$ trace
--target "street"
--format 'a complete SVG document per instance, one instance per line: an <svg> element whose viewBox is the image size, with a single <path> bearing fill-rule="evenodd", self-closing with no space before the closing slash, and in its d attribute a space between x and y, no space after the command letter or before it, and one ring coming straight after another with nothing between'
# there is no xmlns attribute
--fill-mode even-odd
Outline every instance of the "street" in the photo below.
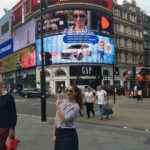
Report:
<svg viewBox="0 0 150 150"><path fill-rule="evenodd" d="M107 150L149 150L150 146L150 116L149 118L150 110L150 99L143 99L143 101L139 103L135 99L131 98L127 98L123 96L116 96L116 104L113 104L113 97L110 98L110 106L111 104L115 113L107 120L100 121L98 118L98 108L96 104L94 107L96 114L96 118L86 119L86 113L84 107L84 116L77 119L77 129L79 137L79 149L82 150ZM47 122L41 122L41 103L40 98L35 98L25 99L21 97L15 97L18 115L18 121L16 129L16 136L21 142L19 146L19 150L39 150L43 149L44 150L53 149L53 145L51 142L53 117L55 116L55 107L54 103L55 99L49 98L47 100Z"/></svg>
<svg viewBox="0 0 150 150"><path fill-rule="evenodd" d="M130 98L123 96L116 96L116 102L114 105L113 98L114 97L110 97L109 103L113 109L114 110L114 114L110 116L110 118L109 120L99 121L98 116L99 116L98 105L96 104L94 105L94 109L96 113L96 118L86 119L86 111L85 106L83 111L84 115L81 119L81 116L77 121L79 122L97 124L103 124L116 126L120 126L124 127L125 126L133 128L148 129L150 129L150 116L149 118L150 110L150 102L149 98L143 98L143 100L142 101L138 103L136 99L133 99L131 96ZM16 103L17 109L18 114L22 114L36 116L41 116L41 102L40 98L33 98L25 99L21 97L18 96L14 99L16 99ZM47 115L48 119L49 117L51 118L55 117L55 107L54 103L56 98L50 97L48 98L47 99Z"/></svg>
<svg viewBox="0 0 150 150"><path fill-rule="evenodd" d="M93 125L85 123L77 123L77 130L79 138L79 150L149 150L150 146L150 134L148 131L125 128L100 125ZM17 138L21 141L18 147L18 150L53 150L52 137L52 124L53 120L48 118L47 122L41 122L40 117L36 116L37 117L26 115L18 115L18 123L16 129L16 138Z"/></svg>

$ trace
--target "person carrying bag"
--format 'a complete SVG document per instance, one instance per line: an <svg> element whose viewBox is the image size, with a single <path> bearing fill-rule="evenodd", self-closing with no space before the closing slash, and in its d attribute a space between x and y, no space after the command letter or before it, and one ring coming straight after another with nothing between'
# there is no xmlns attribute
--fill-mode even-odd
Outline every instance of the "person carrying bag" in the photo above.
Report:
<svg viewBox="0 0 150 150"><path fill-rule="evenodd" d="M19 140L14 138L14 136L10 137L9 138L7 144L7 150L17 150L17 147L20 142Z"/></svg>

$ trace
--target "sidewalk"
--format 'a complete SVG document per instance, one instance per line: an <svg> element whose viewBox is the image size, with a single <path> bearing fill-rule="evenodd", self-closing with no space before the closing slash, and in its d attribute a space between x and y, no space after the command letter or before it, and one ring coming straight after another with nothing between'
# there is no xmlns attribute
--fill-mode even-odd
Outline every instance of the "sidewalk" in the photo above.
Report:
<svg viewBox="0 0 150 150"><path fill-rule="evenodd" d="M113 97L110 98L110 102L109 102L113 109L114 113L111 115L110 115L109 119L101 120L98 119L99 114L98 110L96 113L96 117L94 118L86 119L86 113L85 111L85 115L83 118L79 118L77 122L81 122L93 124L98 124L114 126L134 128L141 129L149 129L150 131L150 98L145 98L141 101L138 103L136 99L126 97L122 96L117 96L116 99L116 104L113 104ZM97 106L96 106L94 107L99 107Z"/></svg>

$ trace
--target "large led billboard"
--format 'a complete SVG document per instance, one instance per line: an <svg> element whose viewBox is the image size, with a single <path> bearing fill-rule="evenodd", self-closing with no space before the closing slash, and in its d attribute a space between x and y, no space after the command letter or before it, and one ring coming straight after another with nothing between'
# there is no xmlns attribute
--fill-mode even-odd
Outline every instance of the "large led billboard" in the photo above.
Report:
<svg viewBox="0 0 150 150"><path fill-rule="evenodd" d="M88 63L109 64L114 64L114 54L115 56L114 48L113 21L112 12L108 11L104 11L100 9L96 9L92 8L91 9L85 8L74 8L70 9L61 9L46 13L43 17L43 25L44 47L44 51L51 53L52 57L52 64L71 63ZM40 18L36 18L36 55L37 65L41 65L41 25Z"/></svg>
<svg viewBox="0 0 150 150"><path fill-rule="evenodd" d="M18 63L20 63L21 67L21 69L32 67L34 67L36 64L36 59L35 44L34 44L30 46L18 51L11 54L7 56L2 58L1 60L0 58L0 73L3 73L13 71L18 69Z"/></svg>
<svg viewBox="0 0 150 150"><path fill-rule="evenodd" d="M35 21L34 19L30 21L24 25L17 29L13 31L13 37L14 47L14 51L16 51L28 46L34 43L35 43Z"/></svg>

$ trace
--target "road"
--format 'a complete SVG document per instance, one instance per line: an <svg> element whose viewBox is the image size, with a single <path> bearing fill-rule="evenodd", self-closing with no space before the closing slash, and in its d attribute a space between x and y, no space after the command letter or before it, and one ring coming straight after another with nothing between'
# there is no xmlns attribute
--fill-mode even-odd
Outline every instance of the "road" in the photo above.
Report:
<svg viewBox="0 0 150 150"><path fill-rule="evenodd" d="M16 102L17 110L18 114L24 114L36 116L41 116L41 102L40 98L33 98L25 99L21 97L16 97ZM46 106L47 110L47 117L54 117L55 113L55 111L54 100L52 100L49 98L48 97L46 105L47 107Z"/></svg>
<svg viewBox="0 0 150 150"><path fill-rule="evenodd" d="M19 114L25 114L37 116L41 116L41 99L39 98L31 98L27 99L17 96L16 98L15 96L17 106L17 110ZM127 98L131 100L127 102L126 97L120 96L122 97L118 96L116 98L116 103L119 107L124 108L131 108L150 109L150 100L148 97L145 102L137 103L136 99L131 98ZM47 111L47 117L54 117L55 115L55 107L54 103L56 98L52 98L50 97L48 98L47 99L46 107ZM113 103L113 97L109 98L111 99L110 104L112 105L116 105L114 104ZM96 104L94 107L95 111L98 111L98 108ZM86 115L85 111L85 107L84 110L84 112Z"/></svg>

